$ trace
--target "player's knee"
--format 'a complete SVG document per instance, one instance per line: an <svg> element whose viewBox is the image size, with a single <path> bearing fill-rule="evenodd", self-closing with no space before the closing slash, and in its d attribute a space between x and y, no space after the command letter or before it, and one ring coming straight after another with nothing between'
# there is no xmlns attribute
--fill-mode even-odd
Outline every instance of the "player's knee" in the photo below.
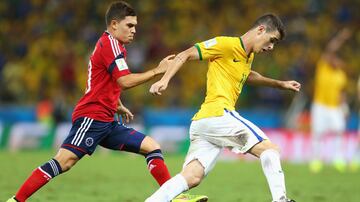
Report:
<svg viewBox="0 0 360 202"><path fill-rule="evenodd" d="M249 152L254 155L258 157L260 157L260 156L264 151L269 150L269 149L274 150L280 153L280 151L279 147L275 144L268 140L264 140L266 141L263 141L256 145L252 148L251 148Z"/></svg>
<svg viewBox="0 0 360 202"><path fill-rule="evenodd" d="M280 153L280 149L279 146L271 142L268 142L264 145L263 150L262 152L268 150L274 150Z"/></svg>
<svg viewBox="0 0 360 202"><path fill-rule="evenodd" d="M60 166L62 170L62 172L65 172L69 170L76 164L79 159L75 154L67 150L60 150L56 156L53 158L56 159Z"/></svg>
<svg viewBox="0 0 360 202"><path fill-rule="evenodd" d="M61 167L63 173L64 172L65 172L69 170L75 165L78 160L79 159L71 157L67 158L64 158L56 159L56 156L55 158L59 163Z"/></svg>
<svg viewBox="0 0 360 202"><path fill-rule="evenodd" d="M156 150L161 149L160 144L155 141L154 139L150 138L150 147L151 149L149 150Z"/></svg>
<svg viewBox="0 0 360 202"><path fill-rule="evenodd" d="M160 150L161 148L159 144L152 138L148 136L146 136L141 145L141 152L146 154L155 150Z"/></svg>
<svg viewBox="0 0 360 202"><path fill-rule="evenodd" d="M190 162L183 170L181 174L183 175L186 180L190 189L191 188L198 186L201 182L204 176L204 168L201 164L201 163L195 160L195 161Z"/></svg>

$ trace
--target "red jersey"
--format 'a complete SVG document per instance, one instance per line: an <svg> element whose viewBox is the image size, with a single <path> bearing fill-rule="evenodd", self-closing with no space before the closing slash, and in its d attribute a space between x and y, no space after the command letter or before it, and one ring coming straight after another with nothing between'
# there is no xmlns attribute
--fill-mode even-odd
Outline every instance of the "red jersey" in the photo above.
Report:
<svg viewBox="0 0 360 202"><path fill-rule="evenodd" d="M118 99L122 90L117 83L117 79L122 76L132 73L129 70L125 60L126 56L126 51L124 46L107 32L104 32L98 41L92 54L88 66L88 77L86 90L84 95L76 105L72 115L72 122L81 117L88 117L98 121L110 122L114 121L114 117L118 103Z"/></svg>

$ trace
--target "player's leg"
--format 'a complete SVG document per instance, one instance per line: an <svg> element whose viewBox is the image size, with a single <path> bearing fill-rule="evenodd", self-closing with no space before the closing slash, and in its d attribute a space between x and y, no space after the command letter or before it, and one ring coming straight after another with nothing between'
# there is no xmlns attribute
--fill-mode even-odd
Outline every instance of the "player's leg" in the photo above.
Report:
<svg viewBox="0 0 360 202"><path fill-rule="evenodd" d="M60 148L56 156L45 163L41 166L35 169L23 184L18 191L15 196L15 200L22 202L26 200L33 194L52 179L58 175L67 171L80 159L76 154L68 149ZM79 121L74 123L65 142L76 134L85 126L85 119L83 124Z"/></svg>
<svg viewBox="0 0 360 202"><path fill-rule="evenodd" d="M341 108L339 107L340 108L331 109L330 113L329 114L329 118L330 122L328 123L330 126L331 131L334 131L334 152L335 154L333 158L333 165L337 171L341 172L345 172L346 168L346 163L343 150L343 145L344 141L343 140L345 132L346 126L346 119L345 114Z"/></svg>
<svg viewBox="0 0 360 202"><path fill-rule="evenodd" d="M238 113L234 112L229 112L232 117L238 121L239 135L239 146L238 151L249 153L259 158L260 158L261 164L268 183L273 200L277 202L289 201L291 200L286 199L286 192L284 174L281 166L280 159L280 154L278 146L272 143L264 133L264 132L251 122L242 117ZM246 140L240 140L244 137L246 137ZM233 148L236 149L236 147Z"/></svg>
<svg viewBox="0 0 360 202"><path fill-rule="evenodd" d="M147 135L141 143L140 152L142 154L144 154L147 162L148 168L153 177L157 180L158 184L161 186L171 178L170 174L165 164L160 148L160 146L155 140L148 136ZM192 165L187 168L183 176L187 175L187 181L191 183L199 183L202 178L203 174L203 168L199 162L196 159L197 163L195 166L195 161ZM207 201L208 197L203 195L181 194L172 200L172 202L182 201L182 202L186 201L191 202L203 202Z"/></svg>
<svg viewBox="0 0 360 202"><path fill-rule="evenodd" d="M286 194L285 181L284 174L281 166L280 157L280 153L278 147L274 144L268 140L263 140L265 141L260 142L251 148L248 152L259 158L260 158L261 164L269 186L272 195L273 201L281 201L280 198L286 198Z"/></svg>
<svg viewBox="0 0 360 202"><path fill-rule="evenodd" d="M165 202L174 201L172 202L183 201L180 199L173 199L178 195L200 184L202 180L209 172L213 168L220 153L221 147L215 145L205 140L198 136L196 138L194 135L190 145L189 151L186 158L182 172L178 174L166 182L151 196L145 202ZM192 201L207 201L207 197L202 197L200 198L196 198Z"/></svg>
<svg viewBox="0 0 360 202"><path fill-rule="evenodd" d="M96 146L106 132L109 127L112 123L106 123L95 121L89 118L80 118L74 122L68 136L64 141L61 147L55 157L33 171L30 177L26 180L17 193L15 197L18 201L23 202L39 189L43 186L49 181L58 175L67 171L72 167L86 154L91 154L95 150Z"/></svg>
<svg viewBox="0 0 360 202"><path fill-rule="evenodd" d="M160 186L165 183L165 182L171 178L171 176L165 163L163 155L159 144L152 138L148 136L146 136L141 143L140 150L139 154L143 154L146 160L147 166L148 169L151 174L156 180Z"/></svg>
<svg viewBox="0 0 360 202"><path fill-rule="evenodd" d="M160 186L165 182L171 178L170 174L164 160L160 146L154 139L139 132L132 128L129 128L116 122L113 122L113 127L110 135L103 139L100 143L101 146L114 150L120 150L140 154L144 156L146 160L148 170Z"/></svg>
<svg viewBox="0 0 360 202"><path fill-rule="evenodd" d="M321 171L323 167L322 158L322 145L321 141L324 135L324 134L328 127L328 112L322 106L315 103L314 103L311 108L311 152L312 156L310 161L309 168L311 172L317 173Z"/></svg>
<svg viewBox="0 0 360 202"><path fill-rule="evenodd" d="M56 156L45 163L41 166L35 169L23 184L15 195L15 199L20 202L24 202L34 193L46 184L52 179L57 176L69 170L79 159L75 154L68 150L61 148L58 152Z"/></svg>
<svg viewBox="0 0 360 202"><path fill-rule="evenodd" d="M349 167L350 165L350 171L355 172L357 172L359 170L360 166L360 121L359 119L359 124L357 137L356 142L357 144L356 149L352 158Z"/></svg>

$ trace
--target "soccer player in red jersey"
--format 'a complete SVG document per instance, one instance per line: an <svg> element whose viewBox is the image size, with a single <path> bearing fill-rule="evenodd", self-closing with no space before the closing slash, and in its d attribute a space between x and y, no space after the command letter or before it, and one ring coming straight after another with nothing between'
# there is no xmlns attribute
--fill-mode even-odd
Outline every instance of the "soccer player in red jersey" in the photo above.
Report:
<svg viewBox="0 0 360 202"><path fill-rule="evenodd" d="M115 113L125 115L128 122L133 117L132 113L121 103L120 95L123 90L139 85L151 79L156 75L164 73L171 56L164 58L157 67L143 73L131 73L126 63L127 54L124 45L133 41L136 32L137 18L134 9L126 2L121 1L112 3L108 9L105 16L107 28L98 41L92 54L88 66L88 77L86 90L84 95L77 104L72 115L72 128L55 157L33 171L29 177L23 184L14 197L11 198L7 201L13 201L24 202L33 194L52 179L58 175L67 171L71 168L86 154L91 155L98 144L109 149L131 152L143 155L146 159L149 170L160 186L171 177L164 162L159 144L150 137L145 135L114 120Z"/></svg>

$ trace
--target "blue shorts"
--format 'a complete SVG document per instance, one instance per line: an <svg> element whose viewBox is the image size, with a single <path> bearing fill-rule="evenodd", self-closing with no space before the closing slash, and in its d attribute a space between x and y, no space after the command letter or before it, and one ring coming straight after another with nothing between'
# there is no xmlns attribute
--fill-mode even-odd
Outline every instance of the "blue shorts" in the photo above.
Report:
<svg viewBox="0 0 360 202"><path fill-rule="evenodd" d="M126 126L115 121L113 122L105 122L97 121L93 119L86 117L82 117L75 120L70 131L68 136L64 141L61 147L70 150L80 158L81 158L86 154L91 155L95 150L98 144L99 145L112 150L119 150L131 152L135 153L139 153L141 144L145 137L145 135L131 128L126 127Z"/></svg>

